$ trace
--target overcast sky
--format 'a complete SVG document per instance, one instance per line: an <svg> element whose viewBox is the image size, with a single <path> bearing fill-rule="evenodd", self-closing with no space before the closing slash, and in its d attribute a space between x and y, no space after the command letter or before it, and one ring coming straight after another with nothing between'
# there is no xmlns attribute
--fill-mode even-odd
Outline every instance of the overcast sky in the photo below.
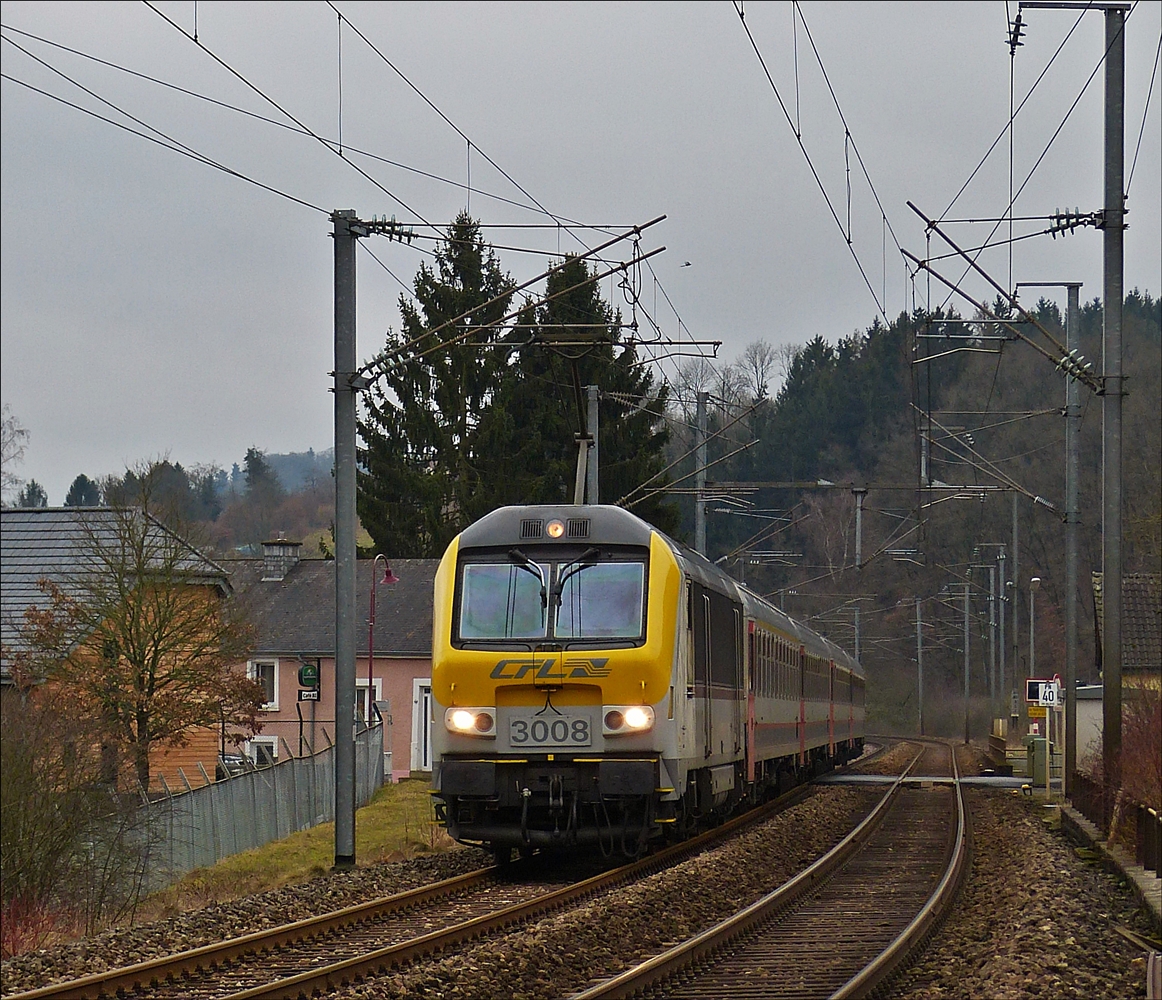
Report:
<svg viewBox="0 0 1162 1000"><path fill-rule="evenodd" d="M470 159L472 186L528 205L528 198L485 161L482 150L553 214L589 224L627 226L667 214L643 239L643 248L669 247L653 266L684 327L647 273L640 298L668 336L723 341L728 360L753 339L798 344L819 333L832 340L870 324L878 310L731 4L363 4L338 0L343 16L342 126L344 143L464 184ZM41 481L56 505L77 473L100 476L162 453L186 464L238 462L249 444L274 452L331 446L332 260L327 216L205 166L5 79L2 85L2 398L32 434L20 475ZM288 120L145 4L3 3L3 73L132 124L9 44L13 40L120 108L208 157L322 209L346 208L414 223L446 224L467 203L464 189L350 153L390 196L313 139L132 77L20 35L15 28L270 117ZM904 202L940 216L1009 118L1009 68L1005 3L803 3L803 15L896 238L905 249L924 255L923 227ZM901 260L845 136L810 43L787 2L746 5L746 20L845 229L849 226L845 162L851 163L851 238L872 286L892 317L912 301ZM323 138L338 132L337 16L326 3L201 3L196 5L199 42ZM1015 122L1014 173L1019 188L1102 58L1102 14L1033 9L1013 68L1018 103L1074 30ZM1101 208L1103 75L1098 71L1016 203L1017 216ZM1161 285L1159 80L1129 193L1125 284L1158 295ZM1062 239L1042 237L1015 244L1012 280L1082 280L1086 300L1101 294L1101 236L1091 228ZM1126 172L1134 156L1160 33L1162 5L1142 3L1127 22ZM399 285L365 253L359 253L359 353L370 358L398 318ZM996 217L1006 210L1009 170L1006 138L946 217ZM493 242L555 253L580 246L553 228L489 230ZM487 224L549 223L549 217L478 194L471 195L471 212ZM369 247L407 284L424 256L416 249L378 239ZM479 149L474 150L354 34L360 29ZM502 265L521 281L544 269L545 255L501 251ZM194 2L155 5L192 33ZM1007 250L999 247L981 260L1004 285L1009 279ZM965 247L984 241L992 226L952 226ZM1017 223L1018 235L1046 223Z"/></svg>

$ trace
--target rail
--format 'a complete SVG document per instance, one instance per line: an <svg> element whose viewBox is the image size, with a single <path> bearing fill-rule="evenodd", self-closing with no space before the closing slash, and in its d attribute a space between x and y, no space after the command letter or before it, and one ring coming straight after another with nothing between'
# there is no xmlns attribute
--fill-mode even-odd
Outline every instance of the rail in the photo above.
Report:
<svg viewBox="0 0 1162 1000"><path fill-rule="evenodd" d="M967 813L954 749L952 755L952 770L956 793L957 827L951 861L935 891L918 914L885 950L832 996L831 1000L865 996L888 977L925 939L929 932L948 910L955 896L968 856L967 843Z"/></svg>
<svg viewBox="0 0 1162 1000"><path fill-rule="evenodd" d="M823 857L795 877L751 905L696 936L616 976L573 996L572 1000L605 1000L636 995L724 949L819 887L868 844L899 795L907 779L927 751L921 750L862 822ZM965 866L967 816L953 750L952 755L952 782L956 793L957 827L950 861L935 891L905 929L869 964L835 993L834 997L863 996L894 971L941 917L954 895Z"/></svg>
<svg viewBox="0 0 1162 1000"><path fill-rule="evenodd" d="M393 944L346 961L330 964L256 988L229 995L231 999L309 995L317 991L337 988L361 975L397 966L443 949L537 917L558 908L661 869L732 836L737 831L786 810L806 798L812 787L804 784L713 829L650 856L574 884L428 934ZM225 962L287 946L480 885L496 874L496 868L488 868L380 899L183 952L8 996L3 1000L38 1000L127 995L164 982L221 966Z"/></svg>

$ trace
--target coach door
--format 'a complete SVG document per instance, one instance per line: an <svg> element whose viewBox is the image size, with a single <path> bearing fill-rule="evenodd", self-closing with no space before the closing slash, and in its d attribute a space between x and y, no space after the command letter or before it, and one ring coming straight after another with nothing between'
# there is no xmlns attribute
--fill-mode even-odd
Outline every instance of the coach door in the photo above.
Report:
<svg viewBox="0 0 1162 1000"><path fill-rule="evenodd" d="M710 756L712 745L711 639L710 634L711 609L709 593L701 585L691 581L689 585L689 613L691 632L692 655L694 667L695 724L706 757Z"/></svg>

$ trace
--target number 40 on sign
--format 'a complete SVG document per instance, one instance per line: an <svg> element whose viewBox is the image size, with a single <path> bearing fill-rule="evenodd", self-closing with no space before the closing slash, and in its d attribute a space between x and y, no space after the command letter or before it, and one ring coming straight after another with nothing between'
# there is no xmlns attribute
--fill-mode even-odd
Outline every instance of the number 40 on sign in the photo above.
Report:
<svg viewBox="0 0 1162 1000"><path fill-rule="evenodd" d="M1061 692L1059 679L1055 678L1050 680L1040 680L1032 679L1028 680L1027 695L1026 699L1029 703L1048 708L1057 708L1061 703Z"/></svg>

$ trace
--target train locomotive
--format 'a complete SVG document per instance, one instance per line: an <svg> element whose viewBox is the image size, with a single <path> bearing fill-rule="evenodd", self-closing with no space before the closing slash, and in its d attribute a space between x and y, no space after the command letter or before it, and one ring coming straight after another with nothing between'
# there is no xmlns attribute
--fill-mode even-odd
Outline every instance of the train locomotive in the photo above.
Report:
<svg viewBox="0 0 1162 1000"><path fill-rule="evenodd" d="M432 679L433 787L438 818L455 840L486 846L503 862L518 850L599 846L605 854L638 855L654 837L677 838L747 802L759 801L861 753L864 738L865 676L857 660L724 574L710 562L619 507L558 505L503 507L480 519L450 542L435 579Z"/></svg>

